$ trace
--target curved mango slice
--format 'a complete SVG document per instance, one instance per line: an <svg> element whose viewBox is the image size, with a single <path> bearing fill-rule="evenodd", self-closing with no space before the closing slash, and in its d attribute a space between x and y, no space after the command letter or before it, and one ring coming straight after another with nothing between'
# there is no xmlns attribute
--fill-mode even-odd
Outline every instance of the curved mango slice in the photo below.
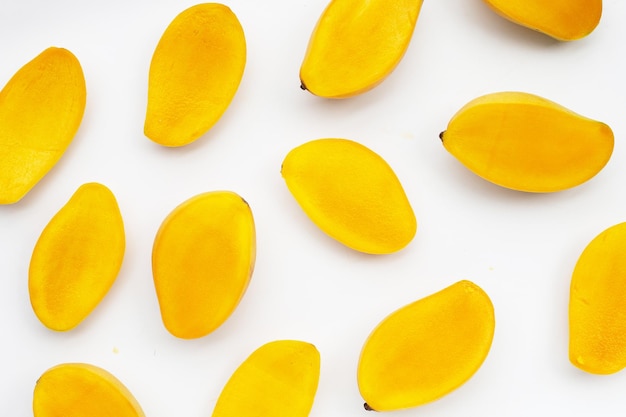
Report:
<svg viewBox="0 0 626 417"><path fill-rule="evenodd" d="M0 92L0 204L12 204L23 198L52 168L62 156L73 139L81 123L86 104L86 85L81 65L75 56L67 49L50 47L19 69Z"/></svg>
<svg viewBox="0 0 626 417"><path fill-rule="evenodd" d="M581 254L576 264L571 278L569 308L569 357L572 364L587 372L595 374L610 374L622 370L626 365L626 258L624 254L626 250L626 223L620 223L603 231L591 241Z"/></svg>
<svg viewBox="0 0 626 417"><path fill-rule="evenodd" d="M603 123L582 116L546 99L531 94L519 92L500 92L486 95L470 101L457 112L450 121L446 130L440 134L444 147L471 171L489 181L504 187L526 192L552 192L564 190L582 184L596 175L608 162L613 152L614 136L610 127Z"/></svg>
<svg viewBox="0 0 626 417"><path fill-rule="evenodd" d="M320 370L320 354L313 344L295 340L279 340L265 344L252 353L235 371L224 387L217 401L212 417L271 416L282 417L307 417L312 408L318 385Z"/></svg>
<svg viewBox="0 0 626 417"><path fill-rule="evenodd" d="M281 173L289 190L307 215L320 229L333 238L347 246L358 251L374 254L386 254L398 251L406 246L413 238L416 232L417 224L414 213L400 182L391 168L380 156L361 144L347 139L319 139L308 142L293 149L288 153L282 164Z"/></svg>
<svg viewBox="0 0 626 417"><path fill-rule="evenodd" d="M53 330L64 331L72 329L84 320L101 301L114 283L122 265L125 249L125 236L123 220L115 197L107 187L98 183L88 183L81 186L45 227L34 248L30 263L28 285L31 304L36 315L45 326Z"/></svg>
<svg viewBox="0 0 626 417"><path fill-rule="evenodd" d="M246 201L238 195L229 191L215 191L201 194L191 198L174 209L163 222L155 238L152 255L153 278L164 325L172 335L185 339L199 338L208 334L221 325L232 313L245 293L253 271L256 251L255 228L252 212Z"/></svg>
<svg viewBox="0 0 626 417"><path fill-rule="evenodd" d="M329 98L344 98L354 96L370 90L382 82L398 65L405 53L411 40L423 0L331 0L321 16L311 36L300 71L301 87L318 96Z"/></svg>
<svg viewBox="0 0 626 417"><path fill-rule="evenodd" d="M484 361L490 349L494 333L495 323L493 306L488 296L480 287L469 281L460 281L440 291L403 307L386 317L367 338L361 353L357 373L358 386L367 408L378 411L388 411L416 407L440 398L462 385L477 371Z"/></svg>
<svg viewBox="0 0 626 417"><path fill-rule="evenodd" d="M147 109L144 127L144 134L154 142L171 148L186 145L196 140L205 133L218 121L229 106L237 91L242 78L246 61L246 42L242 26L233 12L227 6L217 3L203 3L188 8L175 17L163 34L154 51L149 70Z"/></svg>
<svg viewBox="0 0 626 417"><path fill-rule="evenodd" d="M144 417L145 415L138 402L129 390L114 376L104 369L85 363L64 363L47 370L38 380L34 389L33 402L34 417L88 417Z"/></svg>

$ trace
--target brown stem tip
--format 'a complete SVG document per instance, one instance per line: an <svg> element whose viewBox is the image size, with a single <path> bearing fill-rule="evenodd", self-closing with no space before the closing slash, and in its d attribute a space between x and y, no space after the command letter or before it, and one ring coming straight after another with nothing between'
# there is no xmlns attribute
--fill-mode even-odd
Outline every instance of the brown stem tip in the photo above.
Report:
<svg viewBox="0 0 626 417"><path fill-rule="evenodd" d="M377 411L375 410L366 402L365 401L364 405L363 405L365 410L370 411Z"/></svg>
<svg viewBox="0 0 626 417"><path fill-rule="evenodd" d="M301 81L300 86L301 89L306 91L307 89L304 83Z"/></svg>
<svg viewBox="0 0 626 417"><path fill-rule="evenodd" d="M442 131L441 133L440 131L439 137L442 142L444 137L445 132L446 131Z"/></svg>

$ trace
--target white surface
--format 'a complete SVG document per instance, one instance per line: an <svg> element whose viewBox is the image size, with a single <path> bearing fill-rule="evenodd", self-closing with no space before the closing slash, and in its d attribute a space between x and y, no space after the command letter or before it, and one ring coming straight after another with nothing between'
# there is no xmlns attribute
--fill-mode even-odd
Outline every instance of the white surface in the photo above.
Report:
<svg viewBox="0 0 626 417"><path fill-rule="evenodd" d="M298 71L310 34L327 0L230 0L226 2L239 17L247 37L248 61L241 87L226 114L213 129L196 143L181 149L163 149L142 135L149 60L160 35L176 14L195 3L188 1L81 2L20 0L0 4L0 84L4 85L16 70L48 46L63 46L73 51L83 65L88 88L87 110L78 135L58 165L18 204L0 207L0 415L29 416L34 383L44 370L61 362L84 361L106 368L126 384L149 417L208 417L227 377L254 349L271 339L296 338L316 344L322 355L321 379L311 417L365 416L354 373L361 346L372 328L391 311L461 279L471 279L487 291L495 305L497 324L492 350L479 372L460 389L429 405L388 415L433 416L624 415L626 373L593 377L574 368L567 359L567 308L570 274L581 251L594 236L608 226L626 220L625 168L626 60L624 53L626 3L621 0L605 0L602 22L588 38L563 44L499 18L479 0L425 1L410 48L395 72L374 91L343 101L326 101L299 89ZM475 96L499 90L519 90L536 93L612 126L617 140L612 160L599 175L580 187L556 194L535 195L512 192L483 181L464 169L441 145L437 136L457 109ZM162 327L150 269L151 246L156 231L167 212L198 192L227 188L241 194L252 206L258 233L258 258L251 284L238 309L221 328L201 340L176 340ZM392 256L374 257L352 252L324 235L304 215L288 192L279 172L284 154L301 142L323 137L345 137L361 142L384 157L400 177L418 218L418 234L405 250ZM99 180L116 194L126 223L127 250L123 268L110 293L85 322L69 333L52 333L39 323L31 310L27 288L27 271L32 249L43 227L81 183Z"/></svg>

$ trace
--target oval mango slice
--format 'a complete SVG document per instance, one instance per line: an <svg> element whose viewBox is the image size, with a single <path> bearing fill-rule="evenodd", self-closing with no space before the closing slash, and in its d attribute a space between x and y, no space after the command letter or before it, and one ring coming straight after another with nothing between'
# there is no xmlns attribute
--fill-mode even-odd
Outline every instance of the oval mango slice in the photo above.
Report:
<svg viewBox="0 0 626 417"><path fill-rule="evenodd" d="M153 54L149 70L147 107L144 128L145 135L154 142L169 147L183 146L193 142L209 130L221 118L233 99L241 81L246 63L246 42L242 26L233 11L221 3L203 3L188 8L176 16L164 32Z"/></svg>
<svg viewBox="0 0 626 417"><path fill-rule="evenodd" d="M256 350L239 366L225 385L217 401L212 417L270 416L301 417L308 416L313 405L318 385L320 370L320 354L313 344L295 340L279 340L265 344Z"/></svg>
<svg viewBox="0 0 626 417"><path fill-rule="evenodd" d="M144 417L145 415L136 399L124 384L109 372L99 367L84 363L64 363L47 370L38 380L35 387L33 397L33 409L34 417L112 417Z"/></svg>
<svg viewBox="0 0 626 417"><path fill-rule="evenodd" d="M301 87L315 95L328 98L346 98L363 93L377 86L395 69L404 55L411 40L423 0L373 0L369 1L353 0L332 0L321 15L311 36L300 70Z"/></svg>
<svg viewBox="0 0 626 417"><path fill-rule="evenodd" d="M613 152L614 136L610 127L604 123L579 115L556 103L532 94L520 92L500 92L482 96L467 103L451 119L446 130L439 135L445 148L449 152L472 172L491 182L510 189L536 193L561 191L584 183L599 173L608 162Z"/></svg>
<svg viewBox="0 0 626 417"><path fill-rule="evenodd" d="M163 322L167 330L174 336L185 339L199 338L210 333L220 326L231 315L245 293L253 271L256 249L254 221L250 207L245 200L235 193L228 191L215 191L201 194L191 198L177 207L166 217L158 231L153 245L152 260L153 277Z"/></svg>
<svg viewBox="0 0 626 417"><path fill-rule="evenodd" d="M494 310L490 299L482 289L470 281L460 281L440 291L403 307L389 315L374 329L365 342L358 364L357 375L358 385L367 409L379 411L389 411L416 407L440 398L462 385L479 369L489 352L494 334L495 322Z"/></svg>
<svg viewBox="0 0 626 417"><path fill-rule="evenodd" d="M318 227L332 238L357 251L374 254L386 254L398 251L406 246L413 238L416 232L417 224L414 213L402 186L392 169L379 155L357 142L345 139L318 139L303 144L291 150L283 161L281 172L288 188L303 210Z"/></svg>
<svg viewBox="0 0 626 417"><path fill-rule="evenodd" d="M580 256L575 266L571 280L569 306L569 357L572 364L587 372L595 374L611 374L619 371L626 367L626 286L626 223L620 223L603 231L590 242Z"/></svg>
<svg viewBox="0 0 626 417"><path fill-rule="evenodd" d="M77 58L67 49L50 47L19 69L0 92L0 174L0 204L11 204L19 201L53 168L62 156L73 139L81 123L86 103L86 86L83 71Z"/></svg>
<svg viewBox="0 0 626 417"><path fill-rule="evenodd" d="M125 234L123 220L115 196L107 187L98 183L87 183L78 188L67 203L63 206L44 228L34 248L30 263L28 285L31 304L36 315L45 326L55 331L67 331L81 323L95 308L105 296L115 281L121 268L125 250Z"/></svg>

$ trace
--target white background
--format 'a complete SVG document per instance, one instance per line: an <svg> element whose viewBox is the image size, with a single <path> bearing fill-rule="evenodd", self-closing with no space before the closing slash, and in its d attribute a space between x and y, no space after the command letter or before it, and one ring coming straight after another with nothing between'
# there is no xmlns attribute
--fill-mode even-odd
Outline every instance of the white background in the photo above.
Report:
<svg viewBox="0 0 626 417"><path fill-rule="evenodd" d="M374 326L391 311L462 279L473 280L490 295L496 310L496 332L491 351L482 368L465 385L442 399L418 408L388 414L394 416L432 416L625 415L626 372L603 377L586 374L569 364L567 318L569 283L573 267L582 249L599 232L626 219L626 102L625 1L605 0L602 22L589 37L565 44L501 19L479 0L425 1L409 49L397 69L384 83L364 95L340 101L323 100L299 89L298 71L311 32L327 0L230 0L226 2L239 17L247 37L248 59L244 77L233 103L218 124L194 144L176 150L160 147L143 136L148 66L156 43L169 22L193 1L153 0L93 2L19 0L0 4L0 84L4 85L19 68L49 46L67 47L78 57L84 69L88 91L87 108L80 130L58 165L19 203L0 207L0 416L30 416L34 382L48 368L61 362L89 362L111 371L133 392L148 417L209 417L222 387L235 368L258 346L275 339L301 339L317 345L322 357L321 379L311 417L366 416L356 383L356 365L361 346ZM460 106L479 95L500 90L519 90L538 94L612 126L616 139L614 155L603 171L589 182L565 192L539 195L513 192L485 182L465 169L442 146L437 136ZM241 194L252 206L258 234L258 259L249 289L232 317L214 333L197 340L179 340L168 334L162 325L151 276L150 259L153 238L162 220L175 206L197 193L226 188ZM367 256L347 249L318 230L297 206L280 175L281 161L289 150L306 141L324 137L342 137L360 141L386 159L403 183L419 222L416 238L405 250L391 256ZM118 199L126 225L127 249L121 273L103 302L78 328L66 333L54 333L39 323L32 311L27 292L27 270L33 247L44 226L82 183L96 180L108 186Z"/></svg>

